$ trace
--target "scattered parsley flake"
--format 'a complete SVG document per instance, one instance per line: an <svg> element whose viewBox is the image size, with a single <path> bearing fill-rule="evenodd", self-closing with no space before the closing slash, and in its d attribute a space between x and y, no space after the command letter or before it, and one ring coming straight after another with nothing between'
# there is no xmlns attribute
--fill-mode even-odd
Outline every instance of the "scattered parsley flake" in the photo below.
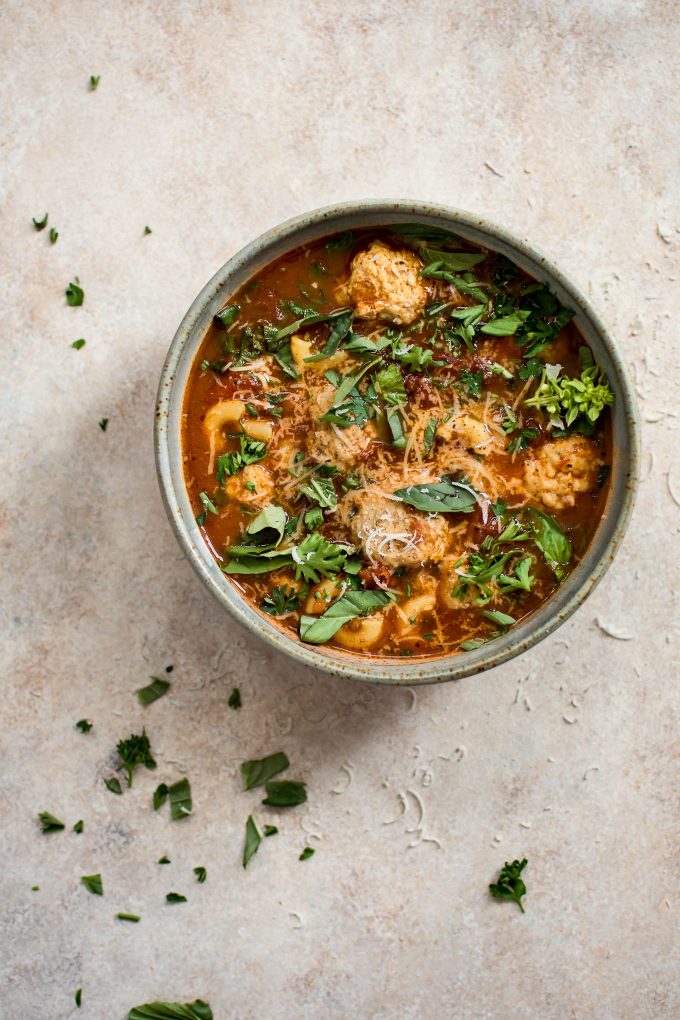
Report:
<svg viewBox="0 0 680 1020"><path fill-rule="evenodd" d="M117 913L115 916L117 919L134 923L138 923L141 919L139 915L128 913Z"/></svg>
<svg viewBox="0 0 680 1020"><path fill-rule="evenodd" d="M92 722L86 719L82 719L76 722L75 727L82 733L86 733L90 731L93 727Z"/></svg>
<svg viewBox="0 0 680 1020"><path fill-rule="evenodd" d="M92 92L96 90L99 84L101 77L100 75L91 75L89 81L89 87Z"/></svg>
<svg viewBox="0 0 680 1020"><path fill-rule="evenodd" d="M144 728L141 735L133 734L128 738L117 743L116 750L121 760L121 765L125 772L128 787L132 786L134 769L142 764L149 769L156 769L156 763L152 756L149 740Z"/></svg>
<svg viewBox="0 0 680 1020"><path fill-rule="evenodd" d="M77 834L81 834L84 829L84 824L83 820L78 820L73 827L73 831Z"/></svg>
<svg viewBox="0 0 680 1020"><path fill-rule="evenodd" d="M269 824L264 825L264 836L269 837L275 835L279 831L277 827Z"/></svg>
<svg viewBox="0 0 680 1020"><path fill-rule="evenodd" d="M152 232L151 228L147 225L144 228L144 235L150 235Z"/></svg>
<svg viewBox="0 0 680 1020"><path fill-rule="evenodd" d="M38 232L42 231L46 226L48 221L48 213L46 213L43 218L43 219L39 221L34 218L32 220L33 224L35 228Z"/></svg>
<svg viewBox="0 0 680 1020"><path fill-rule="evenodd" d="M169 682L158 677L150 676L151 684L137 690L136 694L141 705L146 706L153 703L165 694L169 689L171 685Z"/></svg>
<svg viewBox="0 0 680 1020"><path fill-rule="evenodd" d="M517 903L522 913L525 913L521 900L526 893L526 887L521 877L521 873L528 863L526 857L520 861L506 862L500 872L498 882L490 884L489 887L492 897Z"/></svg>
<svg viewBox="0 0 680 1020"><path fill-rule="evenodd" d="M103 885L101 877L101 874L97 873L96 874L83 876L81 878L81 883L91 894L102 896L103 894Z"/></svg>
<svg viewBox="0 0 680 1020"><path fill-rule="evenodd" d="M84 299L84 291L80 285L78 277L75 277L75 281L71 282L66 289L65 293L67 305L71 307L78 307L83 305Z"/></svg>
<svg viewBox="0 0 680 1020"><path fill-rule="evenodd" d="M262 836L255 820L252 815L249 815L246 824L245 841L242 860L243 868L245 869L253 855L256 853L262 840Z"/></svg>
<svg viewBox="0 0 680 1020"><path fill-rule="evenodd" d="M51 228L49 232L49 239L51 244L54 245L59 237L58 231L53 228Z"/></svg>
<svg viewBox="0 0 680 1020"><path fill-rule="evenodd" d="M42 833L48 833L65 829L65 824L48 812L44 811L39 813L38 817L40 822Z"/></svg>
<svg viewBox="0 0 680 1020"><path fill-rule="evenodd" d="M165 855L160 858L159 857L158 863L159 865L163 865L170 864L171 860Z"/></svg>
<svg viewBox="0 0 680 1020"><path fill-rule="evenodd" d="M203 884L206 880L207 876L207 871L205 867L201 866L193 867L193 872L196 876L199 884Z"/></svg>
<svg viewBox="0 0 680 1020"><path fill-rule="evenodd" d="M70 346L74 349L79 350L86 345L86 339L80 338L73 341Z"/></svg>
<svg viewBox="0 0 680 1020"><path fill-rule="evenodd" d="M79 1008L81 1007L82 999L82 987L76 990L74 998L76 1006Z"/></svg>
<svg viewBox="0 0 680 1020"><path fill-rule="evenodd" d="M102 418L98 423L101 430L105 432L107 429L108 424L109 420L108 418Z"/></svg>
<svg viewBox="0 0 680 1020"><path fill-rule="evenodd" d="M315 854L315 848L308 846L307 845L299 856L299 860L302 861L307 860Z"/></svg>
<svg viewBox="0 0 680 1020"><path fill-rule="evenodd" d="M181 894L175 892L171 892L166 895L166 902L174 904L187 902L187 898Z"/></svg>
<svg viewBox="0 0 680 1020"><path fill-rule="evenodd" d="M122 788L118 778L114 776L106 779L103 781L108 789L115 794L122 795Z"/></svg>
<svg viewBox="0 0 680 1020"><path fill-rule="evenodd" d="M233 688L230 696L228 700L228 706L233 709L236 710L242 707L241 695L239 688Z"/></svg>

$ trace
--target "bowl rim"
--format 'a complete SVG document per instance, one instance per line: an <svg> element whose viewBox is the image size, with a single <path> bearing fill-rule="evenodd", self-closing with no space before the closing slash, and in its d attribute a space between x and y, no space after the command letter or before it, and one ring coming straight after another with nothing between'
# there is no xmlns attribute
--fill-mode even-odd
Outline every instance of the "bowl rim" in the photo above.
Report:
<svg viewBox="0 0 680 1020"><path fill-rule="evenodd" d="M231 616L271 647L306 666L328 673L373 683L402 686L451 681L492 669L542 641L575 612L600 582L615 557L631 517L640 473L640 422L634 393L622 357L602 320L586 298L541 249L482 216L444 205L405 199L374 199L342 202L312 210L289 219L259 235L234 254L203 287L184 316L169 347L159 381L155 414L154 442L156 466L163 504L180 546L204 584ZM528 269L529 274L566 295L576 312L576 320L586 325L604 355L616 397L614 410L624 447L623 453L613 457L609 496L599 525L582 559L559 589L525 620L501 636L472 651L402 659L363 655L304 644L290 637L276 623L265 619L222 574L195 522L184 483L180 428L186 381L177 392L178 367L188 373L206 332L200 321L211 304L220 308L229 293L227 285L235 275L252 276L260 267L247 268L259 259L262 266L277 257L280 251L263 258L271 249L290 250L305 242L301 234L319 237L349 227L386 226L410 220L435 224L506 255Z"/></svg>

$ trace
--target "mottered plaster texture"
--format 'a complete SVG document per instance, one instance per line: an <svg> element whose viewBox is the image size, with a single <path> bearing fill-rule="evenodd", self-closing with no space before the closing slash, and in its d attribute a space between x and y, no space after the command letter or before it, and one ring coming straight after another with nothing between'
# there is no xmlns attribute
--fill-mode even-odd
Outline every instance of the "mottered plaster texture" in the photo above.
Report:
<svg viewBox="0 0 680 1020"><path fill-rule="evenodd" d="M131 1006L151 1000L208 1000L218 1020L442 1020L670 1020L680 1015L678 960L678 517L680 510L679 74L677 5L661 2L356 2L45 2L8 0L0 23L2 470L0 521L2 596L0 1015L25 1020L123 1020ZM487 675L416 691L368 688L306 671L250 641L208 596L178 550L160 502L152 455L153 398L164 355L181 317L205 280L245 242L283 219L321 204L365 197L413 197L474 210L541 246L590 297L619 344L635 380L644 428L644 477L632 523L614 566L586 605L545 643ZM291 759L290 776L308 782L308 804L277 816L240 787L238 763L281 748ZM118 798L104 788L116 742L145 725L158 761ZM487 888L505 859L528 856L526 914L488 897ZM192 782L194 813L179 823L150 808L153 787L187 774ZM248 813L280 826L244 872L239 861ZM172 663L172 692L144 710L133 692ZM48 809L68 824L65 832L41 836L35 816ZM77 274L86 293L83 308L67 308L63 290ZM96 871L103 875L104 897L89 895L78 879ZM55 246L30 223L46 211L59 236ZM118 910L142 915L137 926L114 920ZM226 705L235 684L244 699L239 712ZM169 890L188 896L186 904L166 904ZM84 716L95 724L85 736L73 727ZM313 859L297 860L305 844L317 848ZM191 871L199 864L209 871L201 886Z"/></svg>

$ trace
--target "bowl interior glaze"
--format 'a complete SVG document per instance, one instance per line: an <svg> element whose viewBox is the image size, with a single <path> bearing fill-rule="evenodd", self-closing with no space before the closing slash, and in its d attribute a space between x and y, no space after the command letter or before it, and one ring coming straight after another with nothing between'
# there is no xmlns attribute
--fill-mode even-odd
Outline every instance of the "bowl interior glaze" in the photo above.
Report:
<svg viewBox="0 0 680 1020"><path fill-rule="evenodd" d="M306 666L366 681L396 685L410 685L456 679L492 668L536 644L566 620L596 587L616 554L632 511L639 474L639 422L634 395L622 361L601 320L584 297L547 258L528 243L470 213L418 202L389 200L347 203L316 210L288 221L260 236L232 257L205 286L187 312L171 344L160 379L155 419L155 448L158 477L166 510L180 545L207 588L233 617L259 638ZM547 283L562 303L575 310L575 322L608 377L616 398L612 412L613 459L608 498L600 524L584 557L557 591L527 619L491 642L471 652L403 660L368 656L298 643L251 606L223 575L202 538L187 495L182 468L181 432L183 399L191 366L213 317L237 289L268 263L295 247L334 232L369 227L376 228L411 222L450 230L466 240L504 254L538 281Z"/></svg>

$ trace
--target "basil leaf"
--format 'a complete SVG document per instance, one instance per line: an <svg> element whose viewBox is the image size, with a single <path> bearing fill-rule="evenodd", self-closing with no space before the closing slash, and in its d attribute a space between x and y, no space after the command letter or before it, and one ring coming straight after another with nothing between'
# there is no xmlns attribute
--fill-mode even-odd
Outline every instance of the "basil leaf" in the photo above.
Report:
<svg viewBox="0 0 680 1020"><path fill-rule="evenodd" d="M322 322L331 321L341 316L347 315L347 308L340 308L328 313L318 313L312 312L303 315L294 322L287 326L277 330L274 340L277 342L292 335L302 328Z"/></svg>
<svg viewBox="0 0 680 1020"><path fill-rule="evenodd" d="M206 511L208 511L212 514L218 516L218 511L214 504L210 499L205 491L201 491L199 494L199 499Z"/></svg>
<svg viewBox="0 0 680 1020"><path fill-rule="evenodd" d="M453 253L427 248L422 250L422 256L430 269L430 264L436 263L438 269L444 269L450 272L456 272L467 271L481 262L486 258L486 254L465 253L461 252Z"/></svg>
<svg viewBox="0 0 680 1020"><path fill-rule="evenodd" d="M251 537L258 536L255 544L259 547L275 548L282 541L287 521L287 515L283 508L270 504L263 509L249 524L246 528L246 534Z"/></svg>
<svg viewBox="0 0 680 1020"><path fill-rule="evenodd" d="M168 787L168 792L170 803L171 820L179 820L191 814L192 810L192 800L189 780L185 777Z"/></svg>
<svg viewBox="0 0 680 1020"><path fill-rule="evenodd" d="M40 812L38 816L40 823L42 832L47 833L55 831L59 831L65 829L65 824L48 812Z"/></svg>
<svg viewBox="0 0 680 1020"><path fill-rule="evenodd" d="M505 336L514 335L519 328L530 315L530 311L524 311L518 310L507 316L503 316L492 320L486 323L481 327L480 331L488 335L497 336Z"/></svg>
<svg viewBox="0 0 680 1020"><path fill-rule="evenodd" d="M136 691L137 696L140 704L145 706L150 704L157 700L167 692L171 685L168 681L152 676L150 678L152 683Z"/></svg>
<svg viewBox="0 0 680 1020"><path fill-rule="evenodd" d="M406 402L407 398L403 377L399 365L392 364L387 367L377 372L374 377L374 382L376 389L380 394L386 404L398 405Z"/></svg>
<svg viewBox="0 0 680 1020"><path fill-rule="evenodd" d="M527 512L533 535L534 541L558 579L564 576L564 571L560 568L566 565L571 561L572 550L570 542L555 520L549 515L534 507L528 507Z"/></svg>
<svg viewBox="0 0 680 1020"><path fill-rule="evenodd" d="M293 562L290 551L279 551L275 550L258 553L256 547L241 546L227 550L230 557L225 565L221 564L221 570L228 574L259 574L273 571L285 567L291 566Z"/></svg>
<svg viewBox="0 0 680 1020"><path fill-rule="evenodd" d="M389 406L385 408L385 415L392 437L392 445L398 449L404 449L406 445L406 437L403 430L402 422L400 412L398 408Z"/></svg>
<svg viewBox="0 0 680 1020"><path fill-rule="evenodd" d="M82 834L84 828L84 824L83 820L79 820L74 824L73 829L74 833L78 834Z"/></svg>
<svg viewBox="0 0 680 1020"><path fill-rule="evenodd" d="M256 853L263 838L253 816L249 814L246 824L245 840L242 863L244 870L252 857Z"/></svg>
<svg viewBox="0 0 680 1020"><path fill-rule="evenodd" d="M79 278L75 277L75 282L71 282L66 289L65 293L67 304L72 307L82 306L84 299L84 292L79 283Z"/></svg>
<svg viewBox="0 0 680 1020"><path fill-rule="evenodd" d="M233 688L230 696L228 700L228 706L233 709L236 710L242 707L240 691L238 688Z"/></svg>
<svg viewBox="0 0 680 1020"><path fill-rule="evenodd" d="M437 429L439 424L439 420L435 418L431 418L428 422L425 428L423 438L423 452L426 456L430 453L433 447Z"/></svg>
<svg viewBox="0 0 680 1020"><path fill-rule="evenodd" d="M167 1002L155 1002L134 1007L128 1014L128 1020L213 1020L213 1013L209 1005L202 1000L197 999L192 1003L183 1004Z"/></svg>
<svg viewBox="0 0 680 1020"><path fill-rule="evenodd" d="M353 334L349 342L344 347L345 351L353 353L364 353L377 354L391 345L392 341L389 336L384 337L374 340L359 334Z"/></svg>
<svg viewBox="0 0 680 1020"><path fill-rule="evenodd" d="M305 783L288 780L281 781L271 781L266 783L266 790L267 796L262 802L266 806L285 807L296 806L307 801L306 785Z"/></svg>
<svg viewBox="0 0 680 1020"><path fill-rule="evenodd" d="M236 305L227 306L215 315L213 320L215 325L219 328L226 329L234 323L240 312L240 306Z"/></svg>
<svg viewBox="0 0 680 1020"><path fill-rule="evenodd" d="M302 861L307 860L315 854L315 848L307 846L303 850L299 856L299 860Z"/></svg>
<svg viewBox="0 0 680 1020"><path fill-rule="evenodd" d="M319 507L335 510L337 509L337 496L334 484L331 478L313 477L300 486L298 490L298 494L306 497L312 502L318 504Z"/></svg>
<svg viewBox="0 0 680 1020"><path fill-rule="evenodd" d="M103 895L103 885L101 875L99 873L81 877L81 882L90 893L101 896Z"/></svg>
<svg viewBox="0 0 680 1020"><path fill-rule="evenodd" d="M284 752L278 752L261 759L247 761L241 764L240 768L244 783L244 790L248 790L264 784L275 775L289 768L289 760Z"/></svg>
<svg viewBox="0 0 680 1020"><path fill-rule="evenodd" d="M169 792L168 784L162 783L156 788L153 794L153 809L156 811L160 809L167 799Z"/></svg>
<svg viewBox="0 0 680 1020"><path fill-rule="evenodd" d="M269 837L274 835L278 833L278 828L267 823L264 827L264 836Z"/></svg>
<svg viewBox="0 0 680 1020"><path fill-rule="evenodd" d="M322 350L317 354L304 359L306 363L312 363L321 361L331 357L336 353L340 344L350 331L354 315L353 311L347 311L335 319L329 336Z"/></svg>
<svg viewBox="0 0 680 1020"><path fill-rule="evenodd" d="M395 600L395 596L386 592L369 590L371 591L347 591L320 616L311 616L303 615L300 620L300 638L307 643L322 644L328 641L346 623L354 618L368 614L378 609L383 608Z"/></svg>
<svg viewBox="0 0 680 1020"><path fill-rule="evenodd" d="M274 352L274 357L286 375L296 380L300 377L294 366L290 344L286 342L278 351Z"/></svg>
<svg viewBox="0 0 680 1020"><path fill-rule="evenodd" d="M380 358L375 358L362 367L358 372L351 376L346 376L340 384L337 389L333 400L332 407L337 408L349 395L364 375L372 368L380 363Z"/></svg>
<svg viewBox="0 0 680 1020"><path fill-rule="evenodd" d="M392 493L405 503L425 512L460 512L467 513L472 512L477 504L479 495L471 485L445 478L440 481L408 486Z"/></svg>

